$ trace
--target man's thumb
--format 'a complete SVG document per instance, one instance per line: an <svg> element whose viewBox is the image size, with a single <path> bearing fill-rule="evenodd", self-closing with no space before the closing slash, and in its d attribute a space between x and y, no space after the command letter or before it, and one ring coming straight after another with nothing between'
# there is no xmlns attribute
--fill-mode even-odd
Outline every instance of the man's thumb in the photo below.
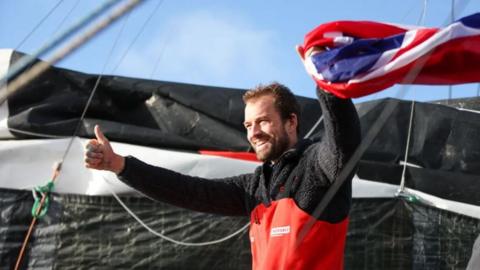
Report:
<svg viewBox="0 0 480 270"><path fill-rule="evenodd" d="M102 132L99 126L100 125L95 125L94 132L96 137L99 142L103 144L104 143L108 143L108 140Z"/></svg>

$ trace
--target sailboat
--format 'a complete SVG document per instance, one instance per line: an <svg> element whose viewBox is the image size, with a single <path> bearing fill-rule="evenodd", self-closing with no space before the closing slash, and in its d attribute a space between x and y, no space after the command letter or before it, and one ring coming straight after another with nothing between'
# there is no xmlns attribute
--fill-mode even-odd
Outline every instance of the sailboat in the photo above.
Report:
<svg viewBox="0 0 480 270"><path fill-rule="evenodd" d="M83 149L87 140L93 137L93 126L99 124L120 154L137 156L149 163L191 175L209 178L223 177L251 172L260 164L255 158L244 135L242 94L244 90L114 76L103 76L89 109L79 126L80 116L98 76L51 66L45 73L8 98L0 107L0 213L2 220L0 227L0 265L10 268L14 265L32 217L32 208L42 189L52 178L53 164L63 159L62 170L51 192L49 204L44 216L40 218L27 245L22 266L29 269L133 268L176 269L249 269L251 262L245 217L226 217L194 212L157 202L142 196L117 180L114 174L85 169L83 163ZM345 253L345 269L463 269L468 262L474 240L480 231L479 166L480 98L470 98L445 102L416 103L412 112L412 101L397 100L395 109L358 162L358 170L353 183L353 203ZM302 108L301 136L315 139L322 137L321 112L315 99L298 97ZM363 135L367 134L383 109L393 100L382 99L357 104ZM2 49L0 53L0 71L5 72L24 54L10 49ZM173 242L157 235L168 236ZM207 243L228 237L220 242ZM206 243L200 247L194 243Z"/></svg>
<svg viewBox="0 0 480 270"><path fill-rule="evenodd" d="M99 74L92 74L51 66L41 76L34 79L0 103L0 269L12 269L16 264L21 253L20 268L32 269L250 269L251 261L246 217L226 217L189 211L155 201L143 196L117 180L115 175L83 168L83 150L87 141L94 137L93 127L98 124L120 154L136 156L149 163L190 175L213 179L251 172L259 165L244 135L242 94L246 90ZM479 159L480 101L479 97L423 103L394 99L382 99L356 104L364 137L368 137L375 126L377 130L357 163L358 169L353 182L353 201L345 257L345 269L464 269L470 256L474 239L480 234ZM300 136L319 140L323 134L320 109L315 99L298 97L302 110ZM26 54L13 49L0 49L0 79ZM381 127L376 126L378 119L387 108L394 108ZM32 217L38 221L34 227L30 227ZM98 89L91 100L92 89ZM31 228L31 237L25 238Z"/></svg>

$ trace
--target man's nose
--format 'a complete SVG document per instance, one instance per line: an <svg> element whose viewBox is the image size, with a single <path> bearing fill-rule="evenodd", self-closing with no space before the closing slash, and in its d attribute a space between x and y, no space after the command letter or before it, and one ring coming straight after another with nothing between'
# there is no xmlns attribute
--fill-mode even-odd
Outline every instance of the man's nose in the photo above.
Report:
<svg viewBox="0 0 480 270"><path fill-rule="evenodd" d="M253 124L251 130L251 136L252 138L260 135L263 134L263 130L262 132L260 125L256 124Z"/></svg>

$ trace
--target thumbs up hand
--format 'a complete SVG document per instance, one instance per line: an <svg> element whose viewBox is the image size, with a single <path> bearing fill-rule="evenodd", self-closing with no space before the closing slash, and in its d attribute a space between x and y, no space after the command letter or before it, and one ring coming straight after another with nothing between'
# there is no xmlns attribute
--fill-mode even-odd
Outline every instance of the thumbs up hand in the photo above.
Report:
<svg viewBox="0 0 480 270"><path fill-rule="evenodd" d="M100 128L97 124L94 130L96 138L89 140L85 147L84 159L86 167L99 170L106 170L111 171L117 174L123 170L125 161L124 157L116 154L113 150L108 140L105 136L100 129Z"/></svg>

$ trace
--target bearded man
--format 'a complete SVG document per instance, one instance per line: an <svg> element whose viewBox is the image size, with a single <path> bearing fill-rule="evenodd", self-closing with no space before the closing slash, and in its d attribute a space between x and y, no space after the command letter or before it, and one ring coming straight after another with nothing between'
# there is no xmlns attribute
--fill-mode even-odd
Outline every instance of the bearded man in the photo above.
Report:
<svg viewBox="0 0 480 270"><path fill-rule="evenodd" d="M298 139L300 109L295 97L288 88L278 83L274 83L247 91L244 96L245 108L244 126L247 132L247 137L259 160L263 162L253 173L219 179L206 179L184 175L159 167L149 165L133 157L124 157L116 154L97 125L95 129L96 139L90 140L86 148L85 157L86 167L96 169L112 171L117 174L120 180L150 197L157 200L193 210L224 215L242 215L250 217L250 239L254 269L343 269L343 256L348 223L348 215L351 203L351 182L353 171L319 217L314 217L313 212L329 188L338 176L360 142L359 120L354 106L350 99L341 99L319 89L317 93L323 115L325 131L320 140ZM307 232L302 232L302 228L313 219L311 227Z"/></svg>

